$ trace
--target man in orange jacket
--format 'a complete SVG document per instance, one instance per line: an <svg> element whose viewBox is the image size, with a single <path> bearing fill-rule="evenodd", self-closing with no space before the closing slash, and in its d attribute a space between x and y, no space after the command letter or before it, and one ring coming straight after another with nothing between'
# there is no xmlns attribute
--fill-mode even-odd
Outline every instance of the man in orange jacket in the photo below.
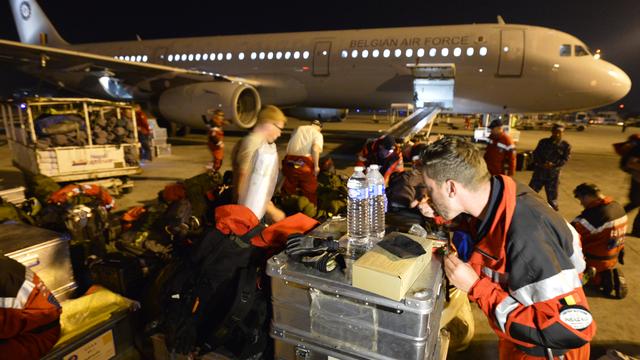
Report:
<svg viewBox="0 0 640 360"><path fill-rule="evenodd" d="M586 209L571 222L581 236L584 255L589 269L594 268L589 272L596 275L591 282L595 285L602 288L603 293L608 297L613 289L615 297L620 299L625 297L628 291L621 269L617 268L618 259L623 257L624 242L627 226L627 216L623 207L611 198L604 196L596 185L583 183L574 188L574 195Z"/></svg>
<svg viewBox="0 0 640 360"><path fill-rule="evenodd" d="M47 288L37 275L20 263L3 255L0 255L0 296L2 300L0 304L0 353L2 357L20 359L39 359L50 351L60 337L60 323L61 307L53 295Z"/></svg>
<svg viewBox="0 0 640 360"><path fill-rule="evenodd" d="M205 122L208 127L207 144L212 156L213 164L213 169L218 172L222 165L224 154L224 132L222 128L225 122L224 119L224 113L221 109L217 109L212 114L210 119Z"/></svg>
<svg viewBox="0 0 640 360"><path fill-rule="evenodd" d="M454 242L458 251L445 256L445 271L452 284L468 294L469 299L477 304L487 317L491 326L499 337L500 359L547 359L563 357L568 360L589 358L590 348L589 342L595 334L596 329L579 276L585 267L578 234L565 220L548 206L525 185L516 183L512 178L504 175L491 176L477 148L466 139L446 137L428 146L423 153L423 173L427 190L435 211L447 220L457 219L464 231L454 233Z"/></svg>
<svg viewBox="0 0 640 360"><path fill-rule="evenodd" d="M516 162L516 155L515 144L511 137L503 131L503 125L501 119L494 119L489 125L491 132L489 138L490 142L487 146L484 156L489 171L491 175L499 175L504 174L509 176L513 176L515 172Z"/></svg>

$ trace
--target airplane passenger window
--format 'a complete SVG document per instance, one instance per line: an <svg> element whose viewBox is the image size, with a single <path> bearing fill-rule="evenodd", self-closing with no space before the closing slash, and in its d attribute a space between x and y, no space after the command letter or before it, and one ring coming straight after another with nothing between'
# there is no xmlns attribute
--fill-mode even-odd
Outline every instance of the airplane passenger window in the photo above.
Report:
<svg viewBox="0 0 640 360"><path fill-rule="evenodd" d="M257 53L256 52L252 52L251 55L251 59L254 60L256 59L257 55Z"/></svg>
<svg viewBox="0 0 640 360"><path fill-rule="evenodd" d="M390 50L388 49L384 49L383 54L384 57L387 58L390 56Z"/></svg>
<svg viewBox="0 0 640 360"><path fill-rule="evenodd" d="M209 55L210 61L214 61L216 56L216 54L214 53L212 53Z"/></svg>
<svg viewBox="0 0 640 360"><path fill-rule="evenodd" d="M559 55L563 57L566 57L571 56L571 45L567 44L564 44L560 46Z"/></svg>
<svg viewBox="0 0 640 360"><path fill-rule="evenodd" d="M194 56L192 55L194 54L189 54L188 56L188 60L191 61L193 61Z"/></svg>
<svg viewBox="0 0 640 360"><path fill-rule="evenodd" d="M228 52L227 54L226 52L226 60L231 60L232 58L232 53Z"/></svg>
<svg viewBox="0 0 640 360"><path fill-rule="evenodd" d="M201 57L201 53L200 55L199 53L195 55L195 59L196 61L200 61Z"/></svg>
<svg viewBox="0 0 640 360"><path fill-rule="evenodd" d="M129 56L125 56L125 61L129 61Z"/></svg>
<svg viewBox="0 0 640 360"><path fill-rule="evenodd" d="M429 51L429 56L431 57L435 57L437 53L437 49L433 48L432 47Z"/></svg>
<svg viewBox="0 0 640 360"><path fill-rule="evenodd" d="M419 48L417 51L417 56L419 57L423 57L425 53L425 50L423 48Z"/></svg>
<svg viewBox="0 0 640 360"><path fill-rule="evenodd" d="M341 58L347 58L348 56L348 51L346 50L342 50L341 53Z"/></svg>
<svg viewBox="0 0 640 360"><path fill-rule="evenodd" d="M362 51L362 56L363 58L367 58L369 54L369 51L366 49Z"/></svg>
<svg viewBox="0 0 640 360"><path fill-rule="evenodd" d="M260 52L259 54L259 58L260 60L264 60L265 58L265 52Z"/></svg>
<svg viewBox="0 0 640 360"><path fill-rule="evenodd" d="M219 61L223 60L223 53L218 53L217 56L217 60Z"/></svg>
<svg viewBox="0 0 640 360"><path fill-rule="evenodd" d="M479 55L482 56L488 55L487 54L488 51L486 47L481 47L479 50Z"/></svg>
<svg viewBox="0 0 640 360"><path fill-rule="evenodd" d="M402 52L402 50L400 49L396 49L394 52L394 54L396 58L401 56Z"/></svg>
<svg viewBox="0 0 640 360"><path fill-rule="evenodd" d="M245 56L244 52L240 52L238 55L238 59L240 60L244 60Z"/></svg>
<svg viewBox="0 0 640 360"><path fill-rule="evenodd" d="M583 47L579 45L575 45L574 52L575 50L575 56L585 56L589 55L589 52Z"/></svg>
<svg viewBox="0 0 640 360"><path fill-rule="evenodd" d="M181 56L181 60L184 61L186 61L187 57L187 56L186 54L182 54Z"/></svg>
<svg viewBox="0 0 640 360"><path fill-rule="evenodd" d="M474 52L474 48L470 47L468 48L467 48L466 52L467 56L473 56Z"/></svg>
<svg viewBox="0 0 640 360"><path fill-rule="evenodd" d="M276 59L280 60L282 57L283 53L281 51L277 51L279 52L276 52Z"/></svg>
<svg viewBox="0 0 640 360"><path fill-rule="evenodd" d="M456 47L453 52L453 54L455 57L459 57L460 56L462 52L461 48L457 47Z"/></svg>
<svg viewBox="0 0 640 360"><path fill-rule="evenodd" d="M408 58L413 56L413 50L411 49L406 49L405 54L407 58L408 56Z"/></svg>
<svg viewBox="0 0 640 360"><path fill-rule="evenodd" d="M357 58L358 56L358 51L359 50L356 49L352 50L351 54L352 58Z"/></svg>
<svg viewBox="0 0 640 360"><path fill-rule="evenodd" d="M441 51L441 55L444 57L448 56L449 52L449 49L447 48L442 48Z"/></svg>
<svg viewBox="0 0 640 360"><path fill-rule="evenodd" d="M309 55L310 55L309 52L310 51L304 51L303 56L304 59L308 59Z"/></svg>
<svg viewBox="0 0 640 360"><path fill-rule="evenodd" d="M269 60L273 59L274 55L274 53L272 52L268 52L267 56L267 60L268 58Z"/></svg>
<svg viewBox="0 0 640 360"><path fill-rule="evenodd" d="M299 51L295 51L293 55L294 59L299 59L300 57L300 53Z"/></svg>
<svg viewBox="0 0 640 360"><path fill-rule="evenodd" d="M375 58L377 58L379 55L380 51L378 49L374 49L372 52L372 56Z"/></svg>
<svg viewBox="0 0 640 360"><path fill-rule="evenodd" d="M287 51L284 56L286 57L284 58L288 60L289 58L290 60L291 55L291 52L289 51Z"/></svg>
<svg viewBox="0 0 640 360"><path fill-rule="evenodd" d="M208 60L208 55L209 54L205 53L202 55L202 59L204 60Z"/></svg>

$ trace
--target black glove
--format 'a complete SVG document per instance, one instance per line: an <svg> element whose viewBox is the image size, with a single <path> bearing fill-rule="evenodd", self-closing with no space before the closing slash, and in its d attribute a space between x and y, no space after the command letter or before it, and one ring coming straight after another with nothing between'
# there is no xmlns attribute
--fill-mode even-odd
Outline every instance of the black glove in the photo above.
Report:
<svg viewBox="0 0 640 360"><path fill-rule="evenodd" d="M339 243L330 237L326 239L303 235L289 236L286 244L285 253L291 258L298 260L303 256L317 255L323 252L328 251L336 252L339 248Z"/></svg>

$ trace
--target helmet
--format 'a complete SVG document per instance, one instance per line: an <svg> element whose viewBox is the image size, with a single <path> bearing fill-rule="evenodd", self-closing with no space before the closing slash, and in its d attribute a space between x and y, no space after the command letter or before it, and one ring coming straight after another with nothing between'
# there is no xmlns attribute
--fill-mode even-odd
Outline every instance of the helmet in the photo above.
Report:
<svg viewBox="0 0 640 360"><path fill-rule="evenodd" d="M27 199L23 202L21 207L24 212L29 216L33 216L37 215L42 208L40 201L36 198L32 197Z"/></svg>

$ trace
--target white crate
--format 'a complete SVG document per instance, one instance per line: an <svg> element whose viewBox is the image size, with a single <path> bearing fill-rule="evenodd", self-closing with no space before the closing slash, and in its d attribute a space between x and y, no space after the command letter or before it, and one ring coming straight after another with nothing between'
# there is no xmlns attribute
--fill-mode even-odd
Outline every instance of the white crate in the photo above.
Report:
<svg viewBox="0 0 640 360"><path fill-rule="evenodd" d="M20 186L20 187L11 188L11 189L0 190L0 196L3 201L9 202L13 204L18 205L24 202L25 198L25 187Z"/></svg>
<svg viewBox="0 0 640 360"><path fill-rule="evenodd" d="M154 148L155 156L158 157L164 156L171 155L171 144L166 144L164 145L160 145L154 146Z"/></svg>
<svg viewBox="0 0 640 360"><path fill-rule="evenodd" d="M152 133L152 137L155 139L166 139L167 137L167 129L165 128L153 128Z"/></svg>
<svg viewBox="0 0 640 360"><path fill-rule="evenodd" d="M151 139L151 146L162 146L167 144L167 139Z"/></svg>

